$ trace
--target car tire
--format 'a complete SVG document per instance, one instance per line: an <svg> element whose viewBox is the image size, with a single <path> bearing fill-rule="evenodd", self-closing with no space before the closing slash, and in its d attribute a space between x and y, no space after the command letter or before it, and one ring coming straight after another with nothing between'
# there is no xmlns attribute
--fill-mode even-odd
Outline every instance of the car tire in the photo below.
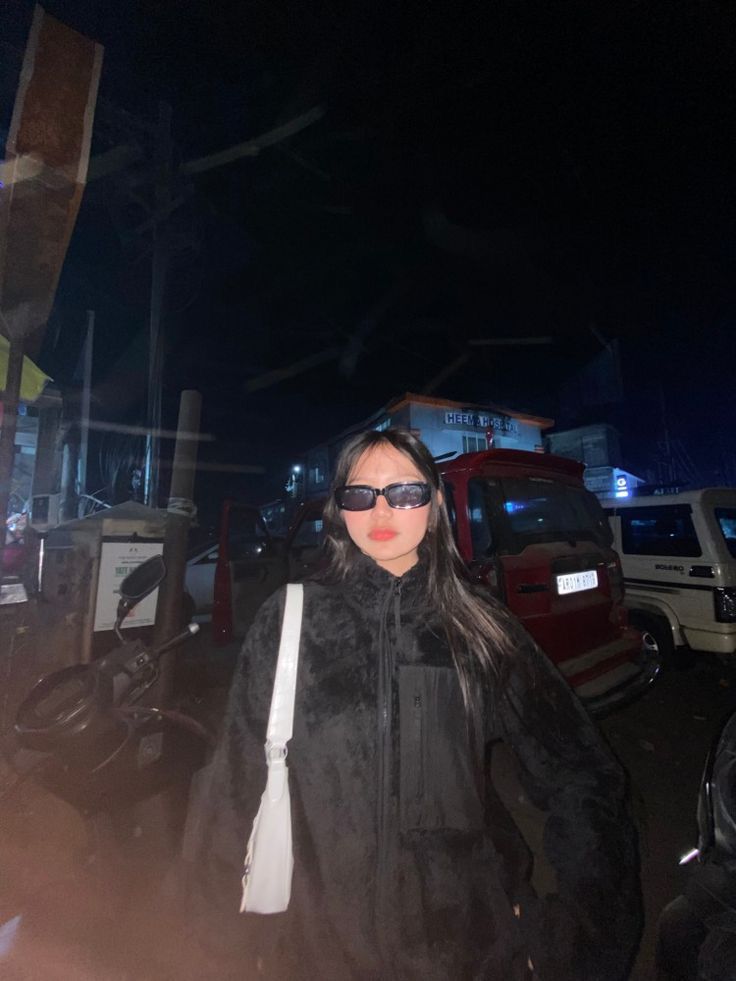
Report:
<svg viewBox="0 0 736 981"><path fill-rule="evenodd" d="M692 666L694 662L693 654L688 648L675 648L670 626L664 618L632 610L629 617L630 623L642 633L642 643L645 651L649 656L659 658L664 670L684 670Z"/></svg>

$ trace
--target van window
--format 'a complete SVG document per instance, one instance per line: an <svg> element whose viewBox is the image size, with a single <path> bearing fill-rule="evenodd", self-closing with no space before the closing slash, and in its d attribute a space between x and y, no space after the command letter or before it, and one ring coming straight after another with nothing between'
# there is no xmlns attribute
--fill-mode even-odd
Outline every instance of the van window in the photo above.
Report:
<svg viewBox="0 0 736 981"><path fill-rule="evenodd" d="M481 480L469 482L469 505L472 525L477 526L473 535L474 546L483 547L485 534L492 537L497 551L503 554L519 554L529 545L563 541L592 541L601 546L611 546L612 533L598 500L589 492L557 481L533 478L505 478L500 481ZM473 484L482 490L482 497L470 495ZM486 534L484 520L488 529Z"/></svg>
<svg viewBox="0 0 736 981"><path fill-rule="evenodd" d="M730 553L732 556L736 557L736 508L715 508L715 516Z"/></svg>
<svg viewBox="0 0 736 981"><path fill-rule="evenodd" d="M621 519L622 549L625 554L642 555L693 557L701 556L702 552L692 520L690 505L664 505L654 507L621 509L619 513Z"/></svg>

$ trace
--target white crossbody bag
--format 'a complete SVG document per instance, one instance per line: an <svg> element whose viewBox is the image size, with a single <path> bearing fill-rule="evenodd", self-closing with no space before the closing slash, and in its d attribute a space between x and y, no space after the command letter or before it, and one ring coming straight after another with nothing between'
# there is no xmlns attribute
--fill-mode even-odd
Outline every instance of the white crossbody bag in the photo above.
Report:
<svg viewBox="0 0 736 981"><path fill-rule="evenodd" d="M291 811L287 764L287 744L292 735L298 658L303 604L303 585L288 584L274 686L270 710L265 748L268 771L267 782L253 825L248 843L242 880L243 890L240 912L270 914L286 911L290 900L293 864Z"/></svg>

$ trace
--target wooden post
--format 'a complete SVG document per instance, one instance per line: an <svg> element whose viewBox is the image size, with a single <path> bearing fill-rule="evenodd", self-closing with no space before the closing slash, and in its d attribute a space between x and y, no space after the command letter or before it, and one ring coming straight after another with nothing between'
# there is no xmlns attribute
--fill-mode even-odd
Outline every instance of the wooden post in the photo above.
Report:
<svg viewBox="0 0 736 981"><path fill-rule="evenodd" d="M0 431L0 518L2 525L0 532L0 574L2 570L6 537L6 521L14 466L17 419L23 365L24 349L22 337L10 331L7 373L2 400L3 411L2 416L2 427Z"/></svg>
<svg viewBox="0 0 736 981"><path fill-rule="evenodd" d="M176 442L167 517L167 527L164 553L167 575L160 588L154 640L154 647L164 643L183 628L182 602L186 569L188 534L191 517L194 511L193 494L201 411L201 394L190 390L181 393ZM178 653L175 649L163 655L160 667L160 677L156 687L158 704L167 705L173 690L174 660Z"/></svg>

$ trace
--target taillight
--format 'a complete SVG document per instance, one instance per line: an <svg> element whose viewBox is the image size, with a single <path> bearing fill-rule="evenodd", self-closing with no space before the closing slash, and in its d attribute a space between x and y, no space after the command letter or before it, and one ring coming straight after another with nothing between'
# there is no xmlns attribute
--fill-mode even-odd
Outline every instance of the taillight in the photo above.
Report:
<svg viewBox="0 0 736 981"><path fill-rule="evenodd" d="M715 618L717 622L724 623L731 623L736 622L736 588L732 587L719 587L714 590Z"/></svg>
<svg viewBox="0 0 736 981"><path fill-rule="evenodd" d="M619 557L617 555L606 564L606 566L612 601L616 603L622 602L624 597L624 583L622 570Z"/></svg>

